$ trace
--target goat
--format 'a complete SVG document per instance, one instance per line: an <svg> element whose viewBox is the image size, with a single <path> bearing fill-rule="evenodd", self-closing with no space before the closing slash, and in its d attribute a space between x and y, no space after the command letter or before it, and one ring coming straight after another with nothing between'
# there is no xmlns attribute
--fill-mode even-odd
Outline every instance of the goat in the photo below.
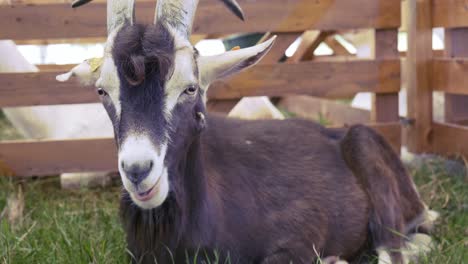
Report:
<svg viewBox="0 0 468 264"><path fill-rule="evenodd" d="M57 77L61 82L77 76L83 83L94 83L113 124L118 153L118 167L124 187L120 210L129 250L135 263L182 263L186 261L204 263L215 261L235 263L309 263L320 257L340 258L350 261L358 262L373 254L389 258L392 263L404 263L403 249L406 235L411 235L429 214L412 181L398 157L382 137L371 129L361 125L343 129L330 129L306 120L262 121L244 121L208 114L205 109L208 86L215 80L232 75L257 63L272 48L275 38L250 48L230 51L220 55L202 57L188 41L198 0L157 0L155 25L134 25L134 2L130 0L108 1L108 38L101 66L97 69L86 62L66 74Z"/></svg>

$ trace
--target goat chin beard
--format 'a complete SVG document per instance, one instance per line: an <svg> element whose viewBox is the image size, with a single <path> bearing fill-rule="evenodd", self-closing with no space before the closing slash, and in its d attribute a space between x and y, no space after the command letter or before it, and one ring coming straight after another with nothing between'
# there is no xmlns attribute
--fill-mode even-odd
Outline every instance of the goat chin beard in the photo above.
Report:
<svg viewBox="0 0 468 264"><path fill-rule="evenodd" d="M163 204L167 197L169 192L169 184L168 180L167 171L165 170L158 179L154 180L148 179L144 181L150 181L155 183L147 186L153 186L148 189L149 193L144 196L139 195L137 191L132 187L133 191L129 190L129 188L125 187L130 195L133 202L139 207L143 209L153 209Z"/></svg>

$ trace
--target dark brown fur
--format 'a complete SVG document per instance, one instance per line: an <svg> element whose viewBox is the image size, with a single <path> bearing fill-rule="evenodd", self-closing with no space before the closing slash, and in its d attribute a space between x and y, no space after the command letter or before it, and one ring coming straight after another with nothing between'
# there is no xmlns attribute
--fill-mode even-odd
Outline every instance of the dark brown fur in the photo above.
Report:
<svg viewBox="0 0 468 264"><path fill-rule="evenodd" d="M399 248L403 240L392 231L403 232L404 223L403 215L420 214L424 208L402 208L399 202L420 204L419 199L407 200L418 196L413 189L400 189L398 185L412 181L405 171L393 171L394 167L401 167L399 159L379 135L365 127L352 127L347 131L326 129L312 122L300 120L276 121L241 121L209 117L206 130L200 138L195 140L182 155L185 166L170 171L179 175L173 176L174 191L161 208L146 211L136 208L129 199L122 199L122 218L125 224L130 249L146 263L151 263L156 258L162 263L170 263L170 251L178 264L185 262L185 251L192 257L198 249L201 253L199 259L212 258L212 253L217 249L223 258L228 255L233 263L309 263L316 258L315 250L323 256L340 256L351 261L366 249L382 246Z"/></svg>
<svg viewBox="0 0 468 264"><path fill-rule="evenodd" d="M124 26L119 32L116 38L113 49L113 56L116 65L131 86L136 86L140 84L144 81L146 76L159 76L159 82L163 83L172 68L173 62L174 43L172 38L167 29L160 25L137 25L131 26Z"/></svg>
<svg viewBox="0 0 468 264"><path fill-rule="evenodd" d="M140 130L150 135L155 147L164 141L166 134L170 139L164 163L168 170L170 191L163 205L150 210L143 210L136 206L124 190L121 205L121 215L127 237L128 247L136 263L184 263L188 260L214 260L217 253L222 264L227 258L232 263L310 263L320 256L338 256L351 261L359 261L359 257L378 248L399 249L402 244L407 225L423 213L424 208L410 178L397 156L383 138L372 130L363 126L354 126L348 129L327 129L311 121L299 120L273 121L242 121L207 115L206 121L198 115L206 113L201 89L193 96L179 95L184 98L172 111L170 120L166 120L163 111L165 103L165 82L173 70L174 46L172 38L163 26L125 26L117 35L112 53L119 73L121 113L119 118L112 118L114 112L108 100L104 104L112 119L118 145L130 130ZM403 257L398 252L392 253L393 263L401 263ZM251 57L240 63L253 63L259 58Z"/></svg>

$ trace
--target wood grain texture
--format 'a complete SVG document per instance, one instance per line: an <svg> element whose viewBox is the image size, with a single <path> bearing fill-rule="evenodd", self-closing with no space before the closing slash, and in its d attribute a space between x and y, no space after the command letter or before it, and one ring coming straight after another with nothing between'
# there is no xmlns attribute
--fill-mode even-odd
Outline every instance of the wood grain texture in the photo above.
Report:
<svg viewBox="0 0 468 264"><path fill-rule="evenodd" d="M275 33L268 33L258 42L261 43L267 40L272 36L277 35L277 39L276 39L275 43L271 49L259 63L260 64L272 64L277 62L285 56L285 52L294 41L301 36L301 33L279 33L273 32Z"/></svg>
<svg viewBox="0 0 468 264"><path fill-rule="evenodd" d="M433 131L431 135L432 151L434 153L446 156L452 156L461 155L468 159L468 127L453 124L449 124L433 123Z"/></svg>
<svg viewBox="0 0 468 264"><path fill-rule="evenodd" d="M346 56L353 55L333 36L331 36L327 38L323 41L333 50L333 55L336 56Z"/></svg>
<svg viewBox="0 0 468 264"><path fill-rule="evenodd" d="M439 91L443 91L448 93L457 94L468 95L468 58L441 58L439 59L434 59L432 63L432 86L434 90Z"/></svg>
<svg viewBox="0 0 468 264"><path fill-rule="evenodd" d="M389 93L398 91L400 82L400 60L370 60L368 61L329 62L304 62L296 64L273 64L259 65L226 81L220 81L213 84L208 93L209 99L237 99L246 96L279 96L289 94L305 94L330 98L349 97L358 92L367 91L382 93ZM71 104L97 102L98 98L93 87L84 87L74 81L62 83L56 81L55 76L68 70L70 68L60 70L58 65L54 70L52 66L48 71L36 73L0 73L0 106L5 107L36 105Z"/></svg>
<svg viewBox="0 0 468 264"><path fill-rule="evenodd" d="M432 88L431 82L432 42L432 19L431 14L432 0L405 1L408 4L409 16L407 20L408 38L408 49L406 62L407 64L407 90L408 110L408 117L414 120L414 124L405 128L406 145L411 152L419 153L431 151L429 137L431 133L432 119Z"/></svg>
<svg viewBox="0 0 468 264"><path fill-rule="evenodd" d="M55 175L66 172L83 172L106 171L117 171L117 159L116 148L114 144L114 140L109 137L104 139L91 139L69 140L45 141L28 141L6 142L0 143L0 160L3 165L4 169L11 170L15 176L40 176ZM398 142L400 128L398 124L379 124L370 126L383 135L393 146Z"/></svg>
<svg viewBox="0 0 468 264"><path fill-rule="evenodd" d="M45 141L29 141L7 142L0 143L0 159L13 171L15 175L24 176L34 176L53 175L65 172L117 171L117 158L114 140L110 139L91 139L69 140Z"/></svg>
<svg viewBox="0 0 468 264"><path fill-rule="evenodd" d="M315 31L310 30L304 32L301 37L301 41L297 49L293 55L287 59L287 63L296 63L305 60L312 60L314 57L314 52L317 48L326 38L335 33L334 31Z"/></svg>
<svg viewBox="0 0 468 264"><path fill-rule="evenodd" d="M376 0L323 0L319 1L301 0L259 0L255 1L245 0L239 1L246 15L246 22L240 21L233 15L217 0L201 0L193 29L195 34L224 34L242 32L300 32L311 29L324 30L370 28L398 28L400 24L400 1ZM68 3L54 2L43 4L17 4L0 6L0 39L37 39L66 38L99 37L105 36L106 32L105 22L106 6L105 2L99 1L73 10ZM144 0L146 1L137 1L136 12L138 20L147 23L153 22L155 1Z"/></svg>
<svg viewBox="0 0 468 264"><path fill-rule="evenodd" d="M309 96L289 96L284 98L278 103L278 107L292 113L296 116L302 118L314 120L318 120L322 118L329 122L330 125L339 126L362 123L370 123L370 111L354 108L346 104L333 101Z"/></svg>
<svg viewBox="0 0 468 264"><path fill-rule="evenodd" d="M55 80L56 75L66 72L68 70L60 71L52 71L33 73L0 73L0 107L26 106L43 105L70 104L98 102L98 98L94 87L85 87L74 80L67 82L59 82Z"/></svg>
<svg viewBox="0 0 468 264"><path fill-rule="evenodd" d="M433 26L436 27L454 28L461 27L468 27L468 4L466 0L432 0L433 20Z"/></svg>
<svg viewBox="0 0 468 264"><path fill-rule="evenodd" d="M359 92L367 91L381 93L390 93L399 91L400 87L400 60L383 60L367 61L363 60L361 61L335 62L304 62L293 64L259 65L237 76L225 81L221 81L214 83L208 92L208 96L212 98L223 99L236 98L246 96L257 96L264 95L268 96L299 95L308 95L327 98L349 98Z"/></svg>
<svg viewBox="0 0 468 264"><path fill-rule="evenodd" d="M437 85L447 85L446 88L468 92L467 82L468 72L468 28L459 28L455 29L445 29L445 56L450 58L457 57L465 57L465 63L455 63L458 61L450 61L450 69L443 69L445 80ZM445 107L444 118L445 122L454 123L468 120L468 94L463 95L445 92ZM433 75L437 80L440 76L434 74L438 73L437 69L435 69Z"/></svg>
<svg viewBox="0 0 468 264"><path fill-rule="evenodd" d="M399 119L399 101L398 92L390 94L373 94L372 101L371 122L397 122ZM374 52L375 51L374 57L377 59L395 59L399 57L398 46L398 29L388 29L384 30L375 30Z"/></svg>

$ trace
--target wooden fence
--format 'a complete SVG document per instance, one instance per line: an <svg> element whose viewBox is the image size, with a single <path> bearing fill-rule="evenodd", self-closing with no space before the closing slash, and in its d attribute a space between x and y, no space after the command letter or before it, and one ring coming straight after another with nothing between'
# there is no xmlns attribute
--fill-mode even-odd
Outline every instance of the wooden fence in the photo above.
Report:
<svg viewBox="0 0 468 264"><path fill-rule="evenodd" d="M401 2L397 0L275 0L239 1L247 15L247 19L244 23L229 15L227 9L216 0L201 0L193 33L204 36L211 34L228 34L244 32L271 32L278 35L278 40L272 51L262 63L248 71L228 80L214 84L209 93L209 99L227 101L253 95L281 96L302 94L326 98L348 98L359 92L365 91L374 93L371 125L379 131L398 149L401 143L401 129L398 119L398 94L401 82L401 66L397 46L398 32L401 22ZM13 0L12 4L0 5L0 39L11 39L19 41L28 41L32 39L61 39L96 38L101 39L105 37L105 2L97 1L77 10L72 10L69 5L58 0ZM25 141L0 142L0 166L6 167L15 174L23 176L56 174L63 172L116 170L116 156L113 138L98 139ZM86 103L98 101L93 88L81 86L74 82L61 83L55 82L55 76L68 70L72 66L42 66L43 71L36 73L0 73L0 107ZM310 61L292 60L287 63L278 63L287 47L299 36L303 35L303 43L309 44L297 50L300 56L305 56L318 41L317 37L309 39L306 30L315 30L321 33L352 29L371 29L375 31L375 58L364 60L330 60ZM453 77L455 71L445 70L447 78L454 82L459 78L464 78L462 71L463 63L458 60L438 60L439 69L454 68L461 74ZM137 18L149 23L153 16L155 1L137 1ZM452 26L466 25L467 19L460 12L458 20L441 12L434 20L440 24ZM437 125L431 138L444 137L449 133L462 133L463 128L450 125ZM418 130L411 129L412 133L408 140L415 140L427 123L419 123L419 115L423 108L419 104L412 113L416 119ZM445 80L440 80L437 89L465 93L455 83L447 84ZM447 10L460 1L435 0L436 8ZM419 101L419 93L430 93L427 85L423 90L419 85L419 78L413 88L416 92L410 100ZM408 61L415 60L420 61L420 49L408 54ZM410 67L414 74L421 74L419 67ZM419 35L421 28L417 26L413 35ZM441 145L443 141L434 141Z"/></svg>
<svg viewBox="0 0 468 264"><path fill-rule="evenodd" d="M410 150L417 153L426 152L431 152L449 156L454 155L468 156L468 127L462 125L468 122L468 15L467 2L463 0L406 0L408 19L407 18L408 41L407 65L406 75L408 79L408 110L409 118L414 122L404 130L406 138L406 144ZM433 91L440 91L445 93L445 123L434 122L433 117ZM432 30L435 26L445 28L445 49L442 56L436 56L432 51Z"/></svg>

